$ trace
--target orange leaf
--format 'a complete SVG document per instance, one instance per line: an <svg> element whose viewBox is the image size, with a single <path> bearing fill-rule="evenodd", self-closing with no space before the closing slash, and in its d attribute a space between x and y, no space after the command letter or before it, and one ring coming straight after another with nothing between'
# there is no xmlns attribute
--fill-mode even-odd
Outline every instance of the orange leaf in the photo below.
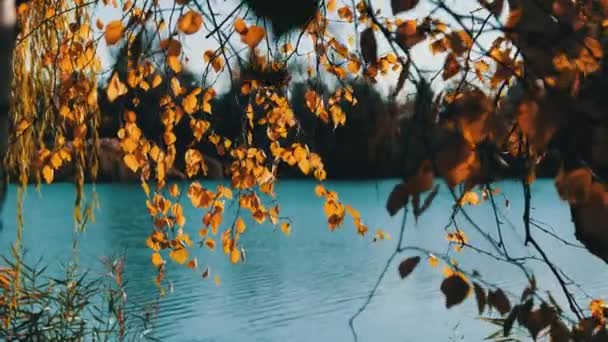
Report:
<svg viewBox="0 0 608 342"><path fill-rule="evenodd" d="M122 21L118 20L111 22L107 24L105 34L104 36L106 41L107 45L113 45L115 44L123 37L124 33L124 27Z"/></svg>
<svg viewBox="0 0 608 342"><path fill-rule="evenodd" d="M284 234L289 236L291 232L291 227L289 223L287 222L283 222L281 225L281 230Z"/></svg>
<svg viewBox="0 0 608 342"><path fill-rule="evenodd" d="M152 254L151 259L153 265L157 267L160 267L164 262L160 254L161 253L156 252Z"/></svg>
<svg viewBox="0 0 608 342"><path fill-rule="evenodd" d="M172 250L169 254L170 258L176 262L180 264L184 264L187 260L189 255L188 251L184 248L178 248L174 250Z"/></svg>
<svg viewBox="0 0 608 342"><path fill-rule="evenodd" d="M49 184L53 181L54 175L54 170L49 165L45 165L42 170L42 175L45 180L47 184Z"/></svg>
<svg viewBox="0 0 608 342"><path fill-rule="evenodd" d="M124 83L121 82L119 78L117 73L114 73L114 74L110 80L107 88L106 91L108 99L110 102L114 102L117 98L126 94L128 90Z"/></svg>
<svg viewBox="0 0 608 342"><path fill-rule="evenodd" d="M234 23L234 27L236 32L242 35L245 34L246 34L247 30L248 30L247 25L243 19L241 18L237 18Z"/></svg>
<svg viewBox="0 0 608 342"><path fill-rule="evenodd" d="M241 259L241 253L238 248L237 249L236 247L232 249L230 255L230 261L233 263L238 263Z"/></svg>
<svg viewBox="0 0 608 342"><path fill-rule="evenodd" d="M235 224L236 231L240 234L241 234L246 230L246 226L242 218L238 217Z"/></svg>
<svg viewBox="0 0 608 342"><path fill-rule="evenodd" d="M134 172L138 172L137 171L139 168L139 164L137 160L133 154L126 154L123 158L123 160L126 166Z"/></svg>
<svg viewBox="0 0 608 342"><path fill-rule="evenodd" d="M264 28L255 25L248 28L245 34L241 37L243 42L248 45L251 49L253 49L258 46L261 41L263 40L266 35Z"/></svg>
<svg viewBox="0 0 608 342"><path fill-rule="evenodd" d="M188 35L194 34L200 30L202 26L203 20L201 14L197 12L191 10L180 17L178 21L178 26L179 30Z"/></svg>

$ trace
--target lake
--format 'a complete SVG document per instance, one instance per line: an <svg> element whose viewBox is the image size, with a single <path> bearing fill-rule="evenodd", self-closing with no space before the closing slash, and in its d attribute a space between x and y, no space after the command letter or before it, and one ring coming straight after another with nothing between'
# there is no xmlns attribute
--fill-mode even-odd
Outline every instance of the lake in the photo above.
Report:
<svg viewBox="0 0 608 342"><path fill-rule="evenodd" d="M347 218L342 228L332 232L328 229L323 210L324 201L314 195L315 183L303 181L279 181L276 189L282 215L293 220L291 236L286 236L269 225L256 225L247 218L247 230L241 241L247 254L246 264L231 265L219 247L214 253L202 248L196 250L200 269L196 272L171 263L167 274L174 291L158 301L159 311L149 335L164 341L351 341L348 319L364 302L397 242L402 212L391 219L384 208L385 201L396 180L358 182L328 182L325 187L338 191L341 201L358 209L371 232L364 238L357 235L351 219ZM497 329L479 320L473 297L448 311L445 307L444 298L439 289L443 277L441 267L435 268L423 261L406 280L401 280L397 271L399 261L416 253L404 253L394 261L371 304L354 322L361 341L480 341ZM138 185L102 184L96 186L100 204L95 223L88 224L81 238L80 260L83 265L99 269L99 257L122 253L126 255L125 278L128 283L128 300L134 311L155 305L159 294L154 282L155 271L150 261L151 252L144 242L151 231L151 222L145 206L143 193ZM33 188L29 188L24 204L25 227L24 243L29 261L40 257L55 264L68 261L71 255L74 189L70 183L42 186L40 194ZM568 245L535 228L533 233L552 260L585 289L586 294L572 286L583 306L587 307L590 297L608 298L607 265L582 249ZM430 209L416 222L409 217L405 232L405 244L419 246L441 253L449 251L444 230L454 204L443 184L440 192ZM545 223L559 236L577 245L567 204L559 200L552 181L540 180L533 184L532 217ZM512 257L528 255L523 245L522 194L520 182L497 183L502 193L496 197L499 210L505 215L503 233ZM463 268L478 270L484 278L518 295L527 283L519 269L466 249L459 253L451 252ZM4 224L0 234L0 248L6 253L15 236L16 189L12 187L3 213ZM539 287L550 291L562 303L567 303L548 268L539 262L532 264ZM484 231L496 236L496 227L490 203L466 209ZM202 211L193 209L186 199L184 203L187 220L185 231L194 237L201 226ZM473 244L486 248L478 233L460 216L457 222ZM373 243L372 236L377 227L392 234L392 239ZM218 287L211 278L203 279L200 274L206 265L222 279ZM202 182L205 187L215 188L215 182Z"/></svg>

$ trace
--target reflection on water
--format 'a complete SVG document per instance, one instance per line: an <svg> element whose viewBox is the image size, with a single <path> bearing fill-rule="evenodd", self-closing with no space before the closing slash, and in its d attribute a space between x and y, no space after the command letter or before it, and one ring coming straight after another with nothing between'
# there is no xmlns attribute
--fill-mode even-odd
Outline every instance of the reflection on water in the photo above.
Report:
<svg viewBox="0 0 608 342"><path fill-rule="evenodd" d="M293 219L292 234L288 237L268 225L260 226L247 221L248 229L241 241L247 253L247 264L231 265L221 251L196 250L200 267L210 266L212 273L221 276L221 286L201 277L202 269L196 272L172 265L167 274L173 285L174 292L159 300L159 312L151 334L164 341L346 341L352 339L346 322L364 301L397 240L371 243L371 235L360 238L349 220L339 231L329 232L322 210L323 201L314 196L314 183L283 181L277 189L282 214ZM476 341L492 333L494 328L476 320L476 305L472 299L450 311L446 310L439 288L442 277L440 268L434 269L424 263L406 280L400 280L394 264L368 309L358 319L356 325L362 341L445 341L449 339ZM83 264L95 266L100 256L126 253L125 273L130 303L139 308L156 305L158 293L153 280L155 274L145 242L151 226L140 188L135 185L97 185L101 208L96 215L96 222L89 225L82 237L80 259ZM73 188L69 183L42 187L41 196L31 189L26 197L24 243L31 259L43 257L47 260L67 261L71 255ZM383 205L394 181L357 183L343 182L328 183L327 187L338 191L342 200L358 209L371 229L382 228L396 237L401 217L389 218ZM606 265L580 249L568 246L539 231L533 231L552 259L582 284L591 296L602 297L608 290L605 278ZM409 220L406 230L406 243L441 252L448 250L443 230L453 206L447 192L442 191L430 209L416 222ZM551 181L539 181L533 185L533 217L550 225L556 234L575 243L567 206L559 201ZM455 256L463 267L477 269L487 280L515 293L523 289L525 280L518 269L466 250ZM506 209L503 197L499 197L499 208L506 215L504 233L511 256L527 255L522 245L521 190L518 183L499 184L512 205ZM4 230L0 232L0 245L5 251L15 236L15 188L11 191L4 214ZM467 209L481 227L492 234L496 234L494 218L488 204ZM558 300L563 298L548 269L540 263L533 265L540 286L554 293ZM187 230L194 237L200 227L202 214L186 204ZM486 247L465 220L458 223L474 244ZM588 299L581 293L578 297L585 303Z"/></svg>

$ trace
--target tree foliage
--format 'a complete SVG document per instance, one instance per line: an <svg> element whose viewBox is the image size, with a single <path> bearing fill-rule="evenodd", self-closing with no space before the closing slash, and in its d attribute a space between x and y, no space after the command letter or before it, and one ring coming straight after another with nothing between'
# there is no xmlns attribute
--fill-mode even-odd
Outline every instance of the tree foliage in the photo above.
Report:
<svg viewBox="0 0 608 342"><path fill-rule="evenodd" d="M240 238L247 233L245 221L270 222L288 235L292 227L274 196L279 175L298 173L321 183L340 167L337 158L323 159L332 144L356 144L344 158L356 164L359 154L373 154L378 146L391 145L396 153L385 162L401 179L388 198L387 209L392 216L411 207L416 219L432 204L442 178L455 203L445 237L456 252L469 247L520 268L530 283L514 306L503 291L460 266L450 254L440 254L402 245L403 226L393 256L409 250L426 255L433 267L443 262L445 278L440 286L448 308L461 303L474 291L481 314L487 306L499 314L505 336L516 321L535 337L546 328L555 341L605 336L604 302L592 301L589 310L581 310L558 267L552 263L534 237L534 221L531 216L532 186L539 166L548 155L556 155L561 166L554 182L562 199L570 204L577 237L591 253L608 262L607 128L605 89L605 40L608 6L605 1L579 0L480 0L470 14L442 1L391 0L389 12L374 1L351 2L298 0L286 7L282 1L241 1L219 14L215 1L105 1L65 0L31 0L18 6L19 32L14 50L10 146L5 165L20 183L19 202L30 179L51 184L65 165L73 167L76 187L74 219L78 231L92 217L95 201L84 197L84 180L97 181L101 168L102 132L115 133L117 160L141 183L152 222L146 241L159 288L163 291L167 267L204 268L205 279L211 271L191 256L191 248L220 249L232 264L244 261L246 248ZM524 261L511 258L501 236L501 222L496 215L497 234L479 226L467 214L466 207L489 201L496 213L494 182L507 175L520 179L524 195L523 227L525 242L552 271L567 298L571 313L567 315L551 297L541 295ZM371 235L362 214L340 200L340 195L320 184L314 190L323 201L329 230L339 229L349 216L361 237ZM479 250L455 222L459 215L493 247L490 251ZM207 187L199 178L209 174L211 159L230 180L230 186ZM200 210L202 229L187 221L184 215L184 201ZM413 272L421 258L414 255L399 264L401 278ZM365 89L377 83L391 84L387 102ZM110 21L92 15L98 7L121 15ZM440 67L428 73L421 65L424 59L438 59ZM237 217L225 217L226 202L238 204ZM370 239L377 242L391 237L379 228ZM190 52L192 38L202 39L200 51ZM172 181L177 173L188 179L186 187ZM108 67L101 51L117 54ZM415 102L405 97L408 91L416 91ZM364 133L370 140L350 140ZM421 15L423 5L432 9Z"/></svg>

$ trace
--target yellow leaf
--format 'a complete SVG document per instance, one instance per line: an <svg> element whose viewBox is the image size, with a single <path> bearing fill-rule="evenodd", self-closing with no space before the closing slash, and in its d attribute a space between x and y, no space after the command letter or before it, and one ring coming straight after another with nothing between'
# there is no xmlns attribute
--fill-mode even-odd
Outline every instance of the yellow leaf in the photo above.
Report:
<svg viewBox="0 0 608 342"><path fill-rule="evenodd" d="M310 170L310 162L306 159L302 159L298 162L298 166L302 172L302 173L306 175L309 174Z"/></svg>
<svg viewBox="0 0 608 342"><path fill-rule="evenodd" d="M179 186L175 183L173 183L169 188L169 194L173 197L178 197L180 194Z"/></svg>
<svg viewBox="0 0 608 342"><path fill-rule="evenodd" d="M355 74L359 72L361 65L359 61L355 60L351 60L350 62L349 60L347 67L349 72Z"/></svg>
<svg viewBox="0 0 608 342"><path fill-rule="evenodd" d="M462 197L459 202L460 207L468 204L469 205L477 205L481 202L477 193L473 191L467 191Z"/></svg>
<svg viewBox="0 0 608 342"><path fill-rule="evenodd" d="M42 170L42 175L45 180L47 184L49 184L53 181L54 175L54 171L51 166L47 165L45 165Z"/></svg>
<svg viewBox="0 0 608 342"><path fill-rule="evenodd" d="M156 252L154 253L153 253L151 257L152 263L154 266L159 267L162 265L163 265L164 261L161 256L160 253Z"/></svg>
<svg viewBox="0 0 608 342"><path fill-rule="evenodd" d="M114 73L114 74L111 79L106 90L108 99L111 102L113 102L119 97L126 94L128 90L127 88L120 80L117 73Z"/></svg>
<svg viewBox="0 0 608 342"><path fill-rule="evenodd" d="M605 301L601 299L595 299L593 300L592 300L589 306L592 316L598 320L598 321L602 321L604 318L604 314L605 310L607 307Z"/></svg>
<svg viewBox="0 0 608 342"><path fill-rule="evenodd" d="M234 265L234 263L238 263L241 259L241 253L236 247L232 249L230 255L230 260Z"/></svg>
<svg viewBox="0 0 608 342"><path fill-rule="evenodd" d="M336 6L337 0L329 0L327 3L327 10L328 12L332 12L336 10Z"/></svg>
<svg viewBox="0 0 608 342"><path fill-rule="evenodd" d="M239 217L236 221L235 226L237 233L241 234L246 230L246 226L243 219Z"/></svg>
<svg viewBox="0 0 608 342"><path fill-rule="evenodd" d="M166 145L171 145L175 143L176 142L176 138L175 134L171 131L168 131L163 134L163 138Z"/></svg>
<svg viewBox="0 0 608 342"><path fill-rule="evenodd" d="M431 254L428 257L428 262L431 267L437 267L439 262L437 257L435 255Z"/></svg>
<svg viewBox="0 0 608 342"><path fill-rule="evenodd" d="M319 197L320 197L324 196L327 192L323 186L319 184L315 188L315 194Z"/></svg>
<svg viewBox="0 0 608 342"><path fill-rule="evenodd" d="M248 45L251 49L253 49L259 45L259 44L264 38L266 34L264 28L255 25L248 28L245 34L241 37L243 42Z"/></svg>
<svg viewBox="0 0 608 342"><path fill-rule="evenodd" d="M181 61L180 61L179 57L175 56L168 56L167 59L167 63L170 68L176 73L180 73L182 70L183 69Z"/></svg>
<svg viewBox="0 0 608 342"><path fill-rule="evenodd" d="M289 236L291 232L291 227L289 223L287 222L283 222L281 225L281 230L285 235Z"/></svg>
<svg viewBox="0 0 608 342"><path fill-rule="evenodd" d="M124 28L123 24L120 20L116 20L111 22L107 24L105 34L104 36L106 41L107 45L113 45L115 44L123 37L124 33Z"/></svg>
<svg viewBox="0 0 608 342"><path fill-rule="evenodd" d="M197 12L191 10L180 17L178 21L178 26L179 30L188 35L194 34L200 30L203 22L201 14Z"/></svg>
<svg viewBox="0 0 608 342"><path fill-rule="evenodd" d="M192 94L191 94L187 96L182 100L182 106L184 110L187 114L192 114L196 112L197 110L198 100L197 102L197 97Z"/></svg>
<svg viewBox="0 0 608 342"><path fill-rule="evenodd" d="M137 160L133 154L126 154L123 158L123 160L126 166L134 172L138 172L137 171L139 168L139 164Z"/></svg>
<svg viewBox="0 0 608 342"><path fill-rule="evenodd" d="M155 74L155 75L152 82L152 87L155 88L159 86L162 82L162 78L159 74Z"/></svg>
<svg viewBox="0 0 608 342"><path fill-rule="evenodd" d="M172 250L169 254L170 258L176 262L180 264L184 264L188 258L189 254L187 250L184 248L178 248L174 250Z"/></svg>

